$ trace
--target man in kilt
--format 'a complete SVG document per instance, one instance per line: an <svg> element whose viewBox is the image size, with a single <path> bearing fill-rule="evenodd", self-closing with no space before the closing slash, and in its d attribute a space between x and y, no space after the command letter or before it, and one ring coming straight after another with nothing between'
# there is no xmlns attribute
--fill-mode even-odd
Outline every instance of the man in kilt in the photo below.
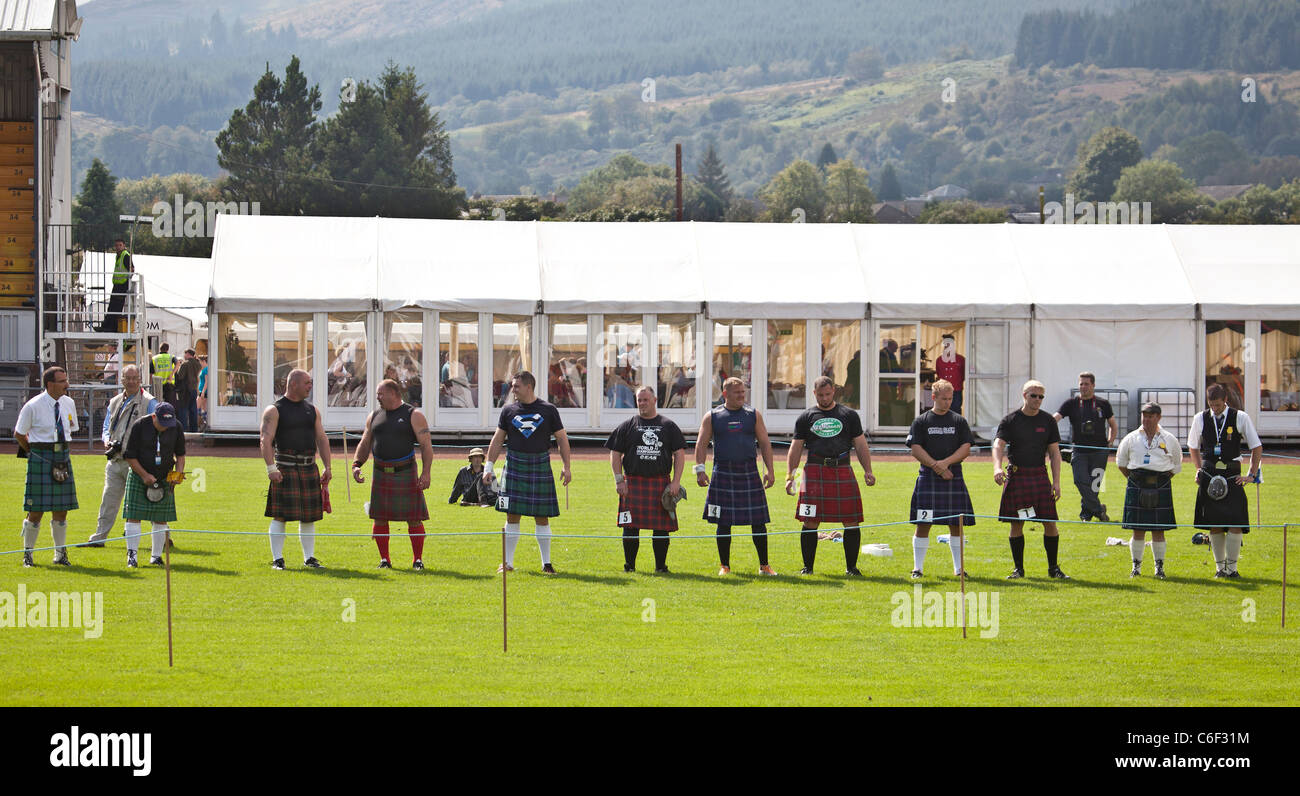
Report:
<svg viewBox="0 0 1300 796"><path fill-rule="evenodd" d="M910 505L910 521L917 526L913 540L914 568L911 575L914 580L923 577L923 566L932 524L938 522L948 526L954 577L963 575L963 526L975 524L973 507L962 473L962 463L970 454L973 436L966 419L953 409L955 390L950 382L940 378L932 384L933 406L913 422L906 440L913 456L921 465L915 484Z"/></svg>
<svg viewBox="0 0 1300 796"><path fill-rule="evenodd" d="M47 511L52 513L50 526L56 549L53 564L71 566L66 552L67 512L78 507L70 456L69 435L79 429L75 404L67 394L68 381L66 371L55 365L45 370L42 377L44 391L26 402L19 412L14 431L19 448L18 457L28 459L24 500L25 517L22 528L24 549L23 567L34 567L33 553L43 515Z"/></svg>
<svg viewBox="0 0 1300 796"><path fill-rule="evenodd" d="M269 481L265 516L272 518L269 528L273 570L285 570L283 552L287 522L298 521L305 567L313 568L323 567L314 555L314 526L324 515L323 489L332 477L329 441L325 434L320 414L307 399L311 394L314 379L302 369L294 369L287 377L284 395L264 411L261 424L260 446ZM318 471L315 460L319 453L324 473Z"/></svg>
<svg viewBox="0 0 1300 796"><path fill-rule="evenodd" d="M653 387L641 386L636 393L638 415L621 423L604 444L610 451L610 462L619 499L617 524L623 528L624 572L634 572L641 528L656 531L652 538L656 574L670 574L666 564L670 532L678 530L675 504L683 491L681 485L685 459L685 439L678 425L657 413L657 398Z"/></svg>
<svg viewBox="0 0 1300 796"><path fill-rule="evenodd" d="M1151 530L1155 578L1164 579L1165 531L1176 528L1171 479L1182 470L1181 444L1177 437L1160 427L1161 407L1149 401L1141 407L1141 427L1125 436L1119 446L1116 459L1118 469L1127 479L1123 517L1123 527L1132 531L1130 546L1133 565L1130 577L1140 576L1145 544L1145 533Z"/></svg>
<svg viewBox="0 0 1300 796"><path fill-rule="evenodd" d="M995 483L1003 487L999 510L999 520L1011 524L1010 543L1015 567L1008 579L1024 578L1024 545L1023 528L1026 521L1034 520L1043 524L1049 578L1069 579L1056 562L1059 545L1056 504L1060 497L1060 434L1054 417L1040 410L1046 388L1040 381L1030 380L1024 384L1022 407L1003 418L998 427L993 449ZM1050 461L1051 477L1049 482L1045 461Z"/></svg>
<svg viewBox="0 0 1300 796"><path fill-rule="evenodd" d="M1237 563L1244 535L1249 532L1249 514L1247 497L1243 485L1258 478L1263 446L1248 414L1227 406L1227 390L1222 384L1210 385L1207 394L1209 408L1194 417L1188 436L1189 453L1195 467L1198 487L1194 511L1195 528L1209 531L1210 544L1216 563L1216 578L1239 578ZM1241 458L1247 448L1251 454L1249 472L1243 476Z"/></svg>
<svg viewBox="0 0 1300 796"><path fill-rule="evenodd" d="M536 379L529 371L521 371L512 378L511 387L516 399L503 408L487 454L483 478L489 484L494 477L494 464L504 445L507 455L502 489L497 501L497 510L506 514L505 537L505 560L497 572L513 571L513 555L519 539L521 516L531 516L534 521L543 574L555 574L550 555L551 534L549 518L560 514L550 460L550 439L554 435L562 460L561 481L566 486L571 482L569 442L556 406L535 396Z"/></svg>
<svg viewBox="0 0 1300 796"><path fill-rule="evenodd" d="M123 514L128 553L126 567L136 568L143 520L151 522L151 565L161 565L169 524L177 520L174 488L184 477L185 449L184 431L175 416L175 409L170 403L157 403L153 413L135 421L128 434L123 451L123 458L130 469L126 482Z"/></svg>
<svg viewBox="0 0 1300 796"><path fill-rule="evenodd" d="M717 525L717 544L720 560L719 576L731 574L729 556L733 526L749 525L760 565L759 575L777 576L768 563L766 525L770 518L764 490L775 484L772 448L761 413L744 404L746 390L744 382L735 376L723 382L724 403L714 408L702 421L695 448L695 472L699 486L708 488L703 519ZM706 475L705 461L711 441L714 448L714 465L711 478ZM767 472L760 481L755 459L761 452Z"/></svg>
<svg viewBox="0 0 1300 796"><path fill-rule="evenodd" d="M806 445L808 456L802 474L794 519L802 522L801 547L803 567L799 575L812 575L814 567L820 522L842 523L847 576L860 576L861 572L856 566L860 548L863 505L850 457L855 451L864 471L864 481L869 487L875 484L868 443L858 413L834 401L835 385L831 377L821 376L814 381L815 407L804 411L796 421L793 440L787 458L786 491L792 495L800 458Z"/></svg>
<svg viewBox="0 0 1300 796"><path fill-rule="evenodd" d="M413 570L423 570L422 553L425 536L423 523L429 516L423 493L429 486L433 452L427 420L421 410L401 400L401 387L395 380L386 379L378 385L376 396L379 407L368 416L365 429L352 464L352 476L359 483L364 483L363 466L372 452L374 456L372 491L367 513L374 522L372 533L381 556L380 569L392 569L389 553L389 521L406 522L413 552ZM418 478L415 462L415 447L420 448L421 466Z"/></svg>

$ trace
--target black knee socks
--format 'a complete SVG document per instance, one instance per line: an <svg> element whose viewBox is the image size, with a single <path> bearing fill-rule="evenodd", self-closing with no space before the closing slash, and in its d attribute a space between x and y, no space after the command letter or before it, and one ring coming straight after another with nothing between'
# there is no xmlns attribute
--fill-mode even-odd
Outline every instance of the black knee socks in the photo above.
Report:
<svg viewBox="0 0 1300 796"><path fill-rule="evenodd" d="M1046 552L1049 569L1053 569L1057 568L1057 557L1059 545L1059 536L1048 536L1044 535L1044 544Z"/></svg>
<svg viewBox="0 0 1300 796"><path fill-rule="evenodd" d="M759 560L760 566L768 566L768 555L766 529L766 524L756 524L751 527L754 544L757 554Z"/></svg>
<svg viewBox="0 0 1300 796"><path fill-rule="evenodd" d="M855 569L861 545L861 531L857 528L853 529L845 529L843 532L844 551L846 564L846 569Z"/></svg>
<svg viewBox="0 0 1300 796"><path fill-rule="evenodd" d="M717 545L719 556L720 564L725 567L729 567L729 555L731 547L731 526L722 524L717 525Z"/></svg>
<svg viewBox="0 0 1300 796"><path fill-rule="evenodd" d="M640 530L635 528L623 528L623 547L625 558L625 566L634 568L639 548L639 536Z"/></svg>
<svg viewBox="0 0 1300 796"><path fill-rule="evenodd" d="M1023 562L1025 541L1023 536L1009 538L1015 569L1020 570L1024 570Z"/></svg>
<svg viewBox="0 0 1300 796"><path fill-rule="evenodd" d="M655 536L652 540L652 548L654 553L656 569L665 569L669 543L668 531L654 531Z"/></svg>
<svg viewBox="0 0 1300 796"><path fill-rule="evenodd" d="M800 535L801 550L804 568L812 570L814 566L818 541L818 531L814 529L804 529Z"/></svg>

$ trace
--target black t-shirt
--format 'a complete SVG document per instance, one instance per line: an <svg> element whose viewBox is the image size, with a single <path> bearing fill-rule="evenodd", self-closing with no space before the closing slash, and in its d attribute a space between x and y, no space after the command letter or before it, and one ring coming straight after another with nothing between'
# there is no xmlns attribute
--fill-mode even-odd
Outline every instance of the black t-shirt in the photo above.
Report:
<svg viewBox="0 0 1300 796"><path fill-rule="evenodd" d="M179 426L169 427L160 432L154 427L152 415L141 418L133 423L129 432L123 452L123 459L137 459L142 468L161 481L173 469L175 457L185 455L185 435ZM161 464L157 461L161 455Z"/></svg>
<svg viewBox="0 0 1300 796"><path fill-rule="evenodd" d="M836 458L853 449L853 440L863 432L860 418L856 411L837 403L830 411L814 407L803 412L795 422L794 439L803 440L809 455L814 458Z"/></svg>
<svg viewBox="0 0 1300 796"><path fill-rule="evenodd" d="M292 401L286 397L280 397L274 404L278 412L277 430L274 439L274 446L278 451L285 452L289 451L312 452L316 450L316 438L315 433L316 411L309 401Z"/></svg>
<svg viewBox="0 0 1300 796"><path fill-rule="evenodd" d="M940 415L929 409L913 421L905 443L909 448L914 445L919 445L933 458L937 460L945 459L953 454L964 444L973 444L974 440L967 419L951 410Z"/></svg>
<svg viewBox="0 0 1300 796"><path fill-rule="evenodd" d="M507 432L507 448L520 453L538 453L548 451L551 435L564 428L558 411L552 403L538 399L526 405L516 401L504 407L500 416L499 427Z"/></svg>
<svg viewBox="0 0 1300 796"><path fill-rule="evenodd" d="M1113 416L1112 407L1106 399L1094 395L1092 399L1084 400L1076 396L1064 402L1057 412L1069 421L1073 430L1073 441L1083 445L1105 446L1107 442L1107 420Z"/></svg>
<svg viewBox="0 0 1300 796"><path fill-rule="evenodd" d="M386 411L381 407L372 414L371 427L373 442L372 452L376 459L391 461L403 460L411 455L417 443L412 420L412 413L414 409L410 404L403 403L393 411Z"/></svg>
<svg viewBox="0 0 1300 796"><path fill-rule="evenodd" d="M1041 467L1045 465L1048 447L1052 443L1060 443L1059 429L1052 415L1041 410L1031 418L1018 409L1002 419L997 429L996 436L1010 444L1009 456L1010 462L1018 467Z"/></svg>
<svg viewBox="0 0 1300 796"><path fill-rule="evenodd" d="M617 427L605 443L605 448L625 454L622 464L625 474L635 476L659 476L671 474L674 453L686 447L685 439L678 425L670 419L659 415L649 420L639 416L628 419Z"/></svg>

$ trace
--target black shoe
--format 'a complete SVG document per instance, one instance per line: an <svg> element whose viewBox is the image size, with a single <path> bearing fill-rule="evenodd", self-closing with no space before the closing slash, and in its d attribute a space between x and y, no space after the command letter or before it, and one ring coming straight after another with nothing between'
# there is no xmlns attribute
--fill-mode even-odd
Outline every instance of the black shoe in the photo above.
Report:
<svg viewBox="0 0 1300 796"><path fill-rule="evenodd" d="M423 562L419 559L415 559L412 566L413 570L422 571L425 569Z"/></svg>
<svg viewBox="0 0 1300 796"><path fill-rule="evenodd" d="M623 570L626 573L635 573L635 566L630 564L625 564Z"/></svg>
<svg viewBox="0 0 1300 796"><path fill-rule="evenodd" d="M1104 523L1109 523L1110 519L1104 505L1100 514L1096 515L1097 519Z"/></svg>
<svg viewBox="0 0 1300 796"><path fill-rule="evenodd" d="M33 559L32 553L28 552L24 552L23 557L23 568L34 568L35 566Z"/></svg>
<svg viewBox="0 0 1300 796"><path fill-rule="evenodd" d="M131 568L137 568L138 565L137 560L137 555L135 551L128 551L128 555L126 567Z"/></svg>
<svg viewBox="0 0 1300 796"><path fill-rule="evenodd" d="M1058 567L1050 568L1048 574L1050 578L1059 579L1070 579L1069 576L1064 573L1059 566Z"/></svg>
<svg viewBox="0 0 1300 796"><path fill-rule="evenodd" d="M1088 522L1092 519L1092 515L1087 512L1081 512L1079 517L1082 522Z"/></svg>
<svg viewBox="0 0 1300 796"><path fill-rule="evenodd" d="M1226 570L1220 569L1216 571L1214 577L1217 579L1227 578L1228 574Z"/></svg>
<svg viewBox="0 0 1300 796"><path fill-rule="evenodd" d="M304 567L319 569L323 569L323 565L314 557L308 557L304 562Z"/></svg>
<svg viewBox="0 0 1300 796"><path fill-rule="evenodd" d="M1134 563L1133 568L1130 574L1130 578L1136 578L1141 576L1140 568L1140 563Z"/></svg>
<svg viewBox="0 0 1300 796"><path fill-rule="evenodd" d="M80 546L87 548L105 548L105 543L101 542L88 542Z"/></svg>
<svg viewBox="0 0 1300 796"><path fill-rule="evenodd" d="M970 579L969 573L964 573L964 571L960 571L954 574L954 578L963 578Z"/></svg>
<svg viewBox="0 0 1300 796"><path fill-rule="evenodd" d="M283 558L279 558L272 561L271 568L274 570L280 570L282 571L286 569L285 563Z"/></svg>
<svg viewBox="0 0 1300 796"><path fill-rule="evenodd" d="M804 567L797 573L801 576L806 576L814 574L813 569L809 567Z"/></svg>
<svg viewBox="0 0 1300 796"><path fill-rule="evenodd" d="M1018 568L1013 571L1005 578L1009 580L1018 579L1023 579L1025 576L1024 570Z"/></svg>
<svg viewBox="0 0 1300 796"><path fill-rule="evenodd" d="M542 569L542 574L550 574L552 575L557 574L556 571L551 563L544 563Z"/></svg>
<svg viewBox="0 0 1300 796"><path fill-rule="evenodd" d="M911 573L911 579L915 580L919 580L923 578L923 574L921 570L913 570Z"/></svg>
<svg viewBox="0 0 1300 796"><path fill-rule="evenodd" d="M381 559L381 561L378 565L377 569L392 569L391 562L387 559Z"/></svg>
<svg viewBox="0 0 1300 796"><path fill-rule="evenodd" d="M151 566L165 566L164 561L162 557L158 556L152 556L149 562Z"/></svg>
<svg viewBox="0 0 1300 796"><path fill-rule="evenodd" d="M1163 565L1157 564L1155 570L1154 577L1158 579L1167 579L1163 569Z"/></svg>
<svg viewBox="0 0 1300 796"><path fill-rule="evenodd" d="M1234 570L1226 574L1226 577L1230 579L1239 579L1242 577L1239 572Z"/></svg>
<svg viewBox="0 0 1300 796"><path fill-rule="evenodd" d="M666 575L671 574L670 570L665 566L656 567L655 574L660 575Z"/></svg>
<svg viewBox="0 0 1300 796"><path fill-rule="evenodd" d="M847 567L845 573L846 577L862 577L862 572L856 567Z"/></svg>
<svg viewBox="0 0 1300 796"><path fill-rule="evenodd" d="M71 566L70 562L66 553L58 553L52 562L54 565L65 566Z"/></svg>

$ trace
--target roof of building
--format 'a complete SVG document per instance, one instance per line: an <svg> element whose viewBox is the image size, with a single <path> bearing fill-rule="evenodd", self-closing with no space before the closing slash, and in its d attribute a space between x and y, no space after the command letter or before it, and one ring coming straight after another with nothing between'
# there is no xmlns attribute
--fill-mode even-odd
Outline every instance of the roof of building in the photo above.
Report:
<svg viewBox="0 0 1300 796"><path fill-rule="evenodd" d="M77 17L75 0L62 0L65 11L64 23L61 27L58 15L60 0L0 0L0 33L7 38L21 37L21 34L31 34L31 38L48 38L56 33L66 33L68 28Z"/></svg>

